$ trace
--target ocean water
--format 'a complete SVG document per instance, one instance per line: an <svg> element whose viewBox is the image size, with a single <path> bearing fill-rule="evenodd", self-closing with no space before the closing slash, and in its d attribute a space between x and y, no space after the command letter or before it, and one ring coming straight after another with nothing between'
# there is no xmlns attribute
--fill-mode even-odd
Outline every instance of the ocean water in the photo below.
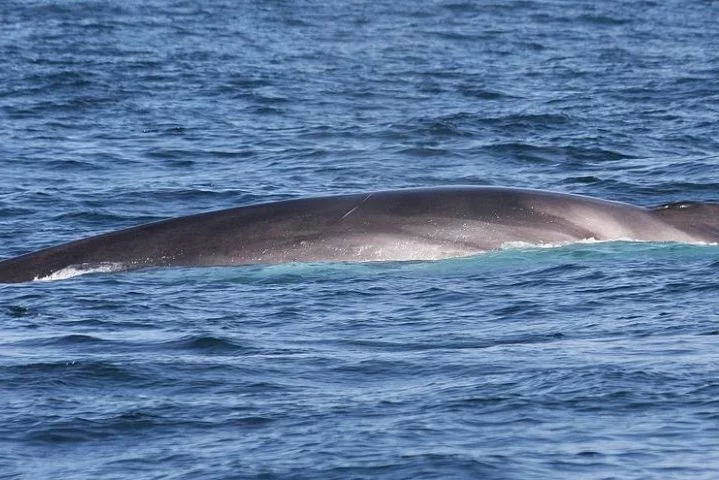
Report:
<svg viewBox="0 0 719 480"><path fill-rule="evenodd" d="M0 286L0 479L576 479L719 478L719 248L714 246L614 242L577 244L558 248L517 248L449 261L161 269L80 276L61 281ZM719 3L711 1L372 1L86 1L0 0L0 259L74 239L164 218L272 200L405 187L448 185L501 185L549 189L647 205L683 200L719 200Z"/></svg>

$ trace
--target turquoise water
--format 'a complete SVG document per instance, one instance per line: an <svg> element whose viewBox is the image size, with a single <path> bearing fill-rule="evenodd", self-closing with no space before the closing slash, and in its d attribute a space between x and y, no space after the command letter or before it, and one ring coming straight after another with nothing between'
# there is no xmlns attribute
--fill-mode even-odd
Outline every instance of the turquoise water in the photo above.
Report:
<svg viewBox="0 0 719 480"><path fill-rule="evenodd" d="M0 286L0 478L126 479L569 478L718 478L719 435L719 254L718 247L615 242L578 244L559 248L518 248L448 261L145 270L131 273L86 275L63 281ZM403 187L469 184L541 188L649 205L681 200L719 200L719 47L717 2L371 2L155 2L3 2L0 14L0 258L152 220L272 200Z"/></svg>

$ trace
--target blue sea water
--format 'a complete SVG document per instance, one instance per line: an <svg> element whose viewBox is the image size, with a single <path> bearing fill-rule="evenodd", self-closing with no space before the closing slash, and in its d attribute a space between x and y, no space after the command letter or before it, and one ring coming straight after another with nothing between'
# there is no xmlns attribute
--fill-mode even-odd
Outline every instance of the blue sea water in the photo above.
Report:
<svg viewBox="0 0 719 480"><path fill-rule="evenodd" d="M450 261L145 270L133 273L85 275L63 281L0 285L0 479L574 479L719 478L719 251L716 246L619 243L578 244L559 248L518 248ZM647 205L679 200L719 200L719 3L711 1L372 1L92 1L0 0L0 259L73 239L173 216L280 199L403 187L463 184L543 188Z"/></svg>

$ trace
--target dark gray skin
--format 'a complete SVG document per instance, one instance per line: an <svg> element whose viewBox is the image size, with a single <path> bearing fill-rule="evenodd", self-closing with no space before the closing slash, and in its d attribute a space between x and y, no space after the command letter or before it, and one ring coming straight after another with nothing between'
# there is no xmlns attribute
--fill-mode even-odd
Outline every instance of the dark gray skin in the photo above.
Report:
<svg viewBox="0 0 719 480"><path fill-rule="evenodd" d="M166 220L68 243L0 262L0 282L7 283L44 279L66 268L115 271L162 266L198 266L330 261L364 262L369 261L428 260L470 255L519 242L526 244L562 244L591 239L698 243L719 242L719 204L684 202L649 208L580 196L532 190L490 187L454 187L403 190L285 201L242 207Z"/></svg>

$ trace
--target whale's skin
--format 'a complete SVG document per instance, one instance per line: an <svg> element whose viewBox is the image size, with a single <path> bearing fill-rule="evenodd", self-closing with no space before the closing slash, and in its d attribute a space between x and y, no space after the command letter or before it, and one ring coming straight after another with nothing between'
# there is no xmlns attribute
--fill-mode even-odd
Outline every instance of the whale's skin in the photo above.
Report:
<svg viewBox="0 0 719 480"><path fill-rule="evenodd" d="M719 242L719 204L684 202L649 208L577 195L534 190L497 187L446 187L397 190L273 202L175 218L66 243L0 262L0 283L10 283L44 279L65 268L88 270L105 265L111 270L130 270L144 267L237 265L332 261L354 262L420 260L432 260L470 255L516 243L539 245L558 245L585 240L624 240L697 243Z"/></svg>

